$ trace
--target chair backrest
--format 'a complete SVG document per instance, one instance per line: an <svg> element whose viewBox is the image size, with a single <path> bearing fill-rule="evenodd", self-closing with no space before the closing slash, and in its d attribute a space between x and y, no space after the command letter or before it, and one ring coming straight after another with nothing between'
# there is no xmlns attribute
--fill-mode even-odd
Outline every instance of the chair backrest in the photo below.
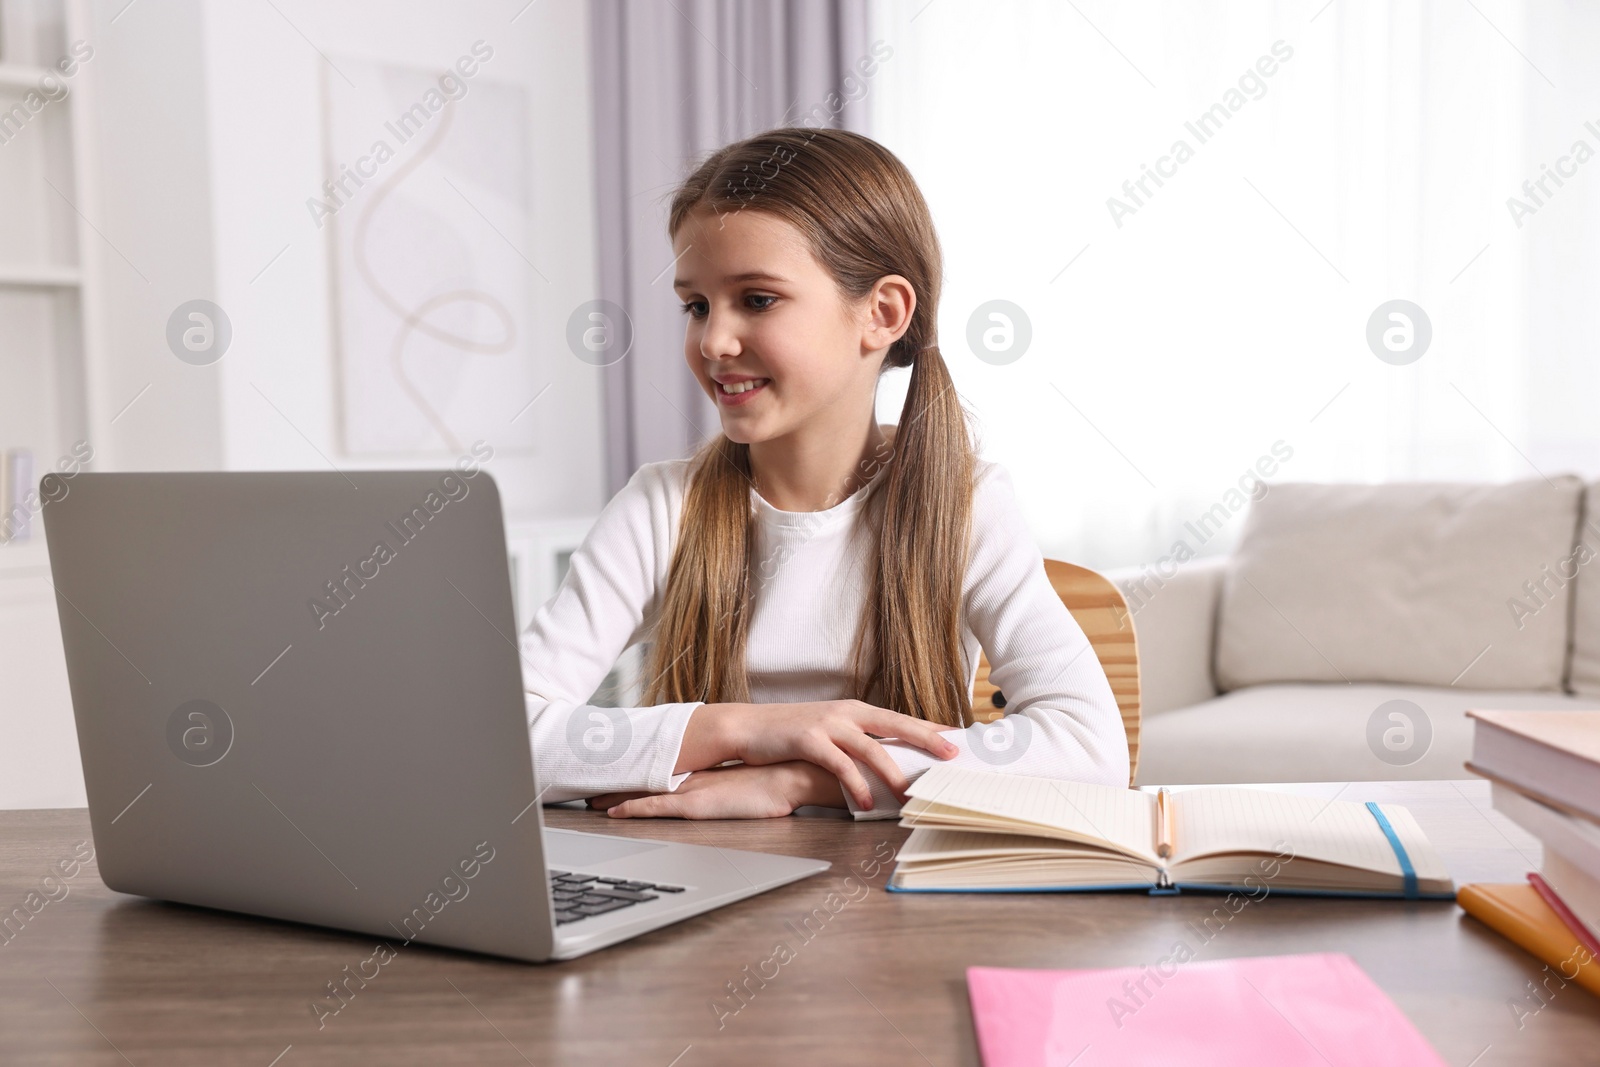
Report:
<svg viewBox="0 0 1600 1067"><path fill-rule="evenodd" d="M1137 642L1132 615L1120 590L1110 580L1092 570L1066 562L1047 559L1043 562L1051 584L1088 638L1111 685L1126 731L1130 763L1130 786L1137 769L1140 722L1140 696ZM976 721L990 722L1004 714L992 701L997 688L989 682L990 666L985 653L980 660L973 694L973 711Z"/></svg>

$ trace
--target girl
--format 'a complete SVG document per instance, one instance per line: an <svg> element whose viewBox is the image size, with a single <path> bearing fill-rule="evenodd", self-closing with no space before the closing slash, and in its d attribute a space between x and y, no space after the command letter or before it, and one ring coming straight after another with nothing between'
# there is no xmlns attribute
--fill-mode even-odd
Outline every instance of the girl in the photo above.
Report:
<svg viewBox="0 0 1600 1067"><path fill-rule="evenodd" d="M1127 786L1127 741L1110 686L1086 638L1051 586L1004 467L976 459L964 412L935 340L942 260L928 207L901 160L870 138L832 129L779 128L724 147L709 156L675 193L669 217L689 368L718 409L723 430L689 458L644 464L601 513L552 599L540 608L521 639L533 751L546 802L583 798L615 817L756 818L786 815L804 804L847 807L858 817L895 817L910 778L934 762ZM651 643L642 708L612 709L583 705L624 649L643 639ZM968 726L980 647L1009 703L1000 724ZM876 383L886 367L912 368L899 426L876 423Z"/></svg>

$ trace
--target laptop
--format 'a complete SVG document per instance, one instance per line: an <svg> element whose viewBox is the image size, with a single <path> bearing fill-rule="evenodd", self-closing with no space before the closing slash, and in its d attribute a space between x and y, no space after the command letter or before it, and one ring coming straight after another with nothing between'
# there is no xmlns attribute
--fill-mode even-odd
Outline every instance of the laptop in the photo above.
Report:
<svg viewBox="0 0 1600 1067"><path fill-rule="evenodd" d="M531 752L500 498L490 474L458 470L287 472L81 473L51 489L43 515L99 871L107 887L120 892L367 934L398 950L414 942L537 962L575 957L829 869L828 861L545 827Z"/></svg>

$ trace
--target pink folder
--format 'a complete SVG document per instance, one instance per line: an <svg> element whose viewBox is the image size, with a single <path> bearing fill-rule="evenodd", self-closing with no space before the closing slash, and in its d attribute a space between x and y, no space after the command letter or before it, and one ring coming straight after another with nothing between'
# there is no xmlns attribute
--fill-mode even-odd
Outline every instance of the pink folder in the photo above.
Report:
<svg viewBox="0 0 1600 1067"><path fill-rule="evenodd" d="M968 987L982 1063L987 1067L1098 1067L1111 1064L1183 1064L1189 1067L1254 1065L1333 1067L1446 1067L1444 1063L1393 1002L1346 954L1327 953L1184 962L1179 954L1143 966L1100 970L1039 970L968 967Z"/></svg>

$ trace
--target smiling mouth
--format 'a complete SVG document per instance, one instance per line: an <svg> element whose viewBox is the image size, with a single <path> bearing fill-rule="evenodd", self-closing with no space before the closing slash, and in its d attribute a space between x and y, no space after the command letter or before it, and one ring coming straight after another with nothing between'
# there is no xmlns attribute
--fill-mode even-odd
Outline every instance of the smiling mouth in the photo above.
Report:
<svg viewBox="0 0 1600 1067"><path fill-rule="evenodd" d="M715 383L722 394L726 395L737 395L768 383L771 379L759 378L729 385L721 383Z"/></svg>

